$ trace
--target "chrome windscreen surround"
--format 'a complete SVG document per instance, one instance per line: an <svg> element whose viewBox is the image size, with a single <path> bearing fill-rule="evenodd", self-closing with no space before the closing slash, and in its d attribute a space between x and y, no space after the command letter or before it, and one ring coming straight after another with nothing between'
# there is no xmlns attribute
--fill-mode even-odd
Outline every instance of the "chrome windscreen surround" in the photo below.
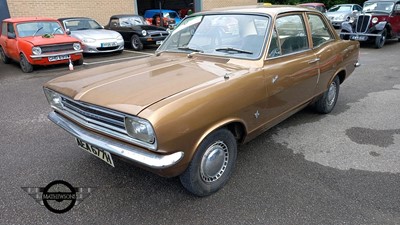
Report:
<svg viewBox="0 0 400 225"><path fill-rule="evenodd" d="M124 119L128 116L133 117L123 113L93 105L86 103L80 102L61 95L62 108L57 108L56 111L60 112L77 123L83 126L94 130L99 132L122 140L151 150L156 151L157 149L157 140L152 144L141 141L133 138L129 136L125 128Z"/></svg>

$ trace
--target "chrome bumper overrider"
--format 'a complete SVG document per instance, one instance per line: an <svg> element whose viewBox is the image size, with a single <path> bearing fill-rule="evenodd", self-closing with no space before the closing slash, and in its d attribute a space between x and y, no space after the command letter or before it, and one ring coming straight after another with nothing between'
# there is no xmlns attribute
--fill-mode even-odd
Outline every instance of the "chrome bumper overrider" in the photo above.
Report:
<svg viewBox="0 0 400 225"><path fill-rule="evenodd" d="M102 136L93 132L88 131L75 124L56 112L51 112L48 116L49 119L75 137L80 139L92 145L116 155L129 160L154 169L158 169L170 167L180 161L183 157L184 153L180 151L169 155L162 155L149 152L145 150L140 149L131 145L120 142L113 139Z"/></svg>

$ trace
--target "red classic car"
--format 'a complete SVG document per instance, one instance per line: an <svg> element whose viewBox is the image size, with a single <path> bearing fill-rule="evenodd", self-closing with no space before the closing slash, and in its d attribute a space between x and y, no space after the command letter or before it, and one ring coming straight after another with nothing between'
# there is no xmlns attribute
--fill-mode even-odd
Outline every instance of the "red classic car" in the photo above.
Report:
<svg viewBox="0 0 400 225"><path fill-rule="evenodd" d="M14 60L20 63L22 71L28 73L33 71L33 65L47 65L67 63L71 60L74 64L79 65L83 63L82 51L80 41L71 37L66 34L61 25L56 19L46 18L36 18L12 18L3 20L0 39L0 56L3 63L7 64Z"/></svg>

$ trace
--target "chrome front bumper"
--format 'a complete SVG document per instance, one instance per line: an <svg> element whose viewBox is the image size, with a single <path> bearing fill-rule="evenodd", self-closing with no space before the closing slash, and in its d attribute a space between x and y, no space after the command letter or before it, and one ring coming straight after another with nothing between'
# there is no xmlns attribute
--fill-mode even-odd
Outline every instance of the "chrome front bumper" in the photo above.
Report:
<svg viewBox="0 0 400 225"><path fill-rule="evenodd" d="M49 119L75 137L80 139L92 145L116 155L147 167L154 169L160 169L169 167L174 165L180 161L183 157L184 153L180 151L169 155L163 155L152 153L134 146L109 138L103 136L86 130L75 124L61 115L55 112L51 112L48 116Z"/></svg>
<svg viewBox="0 0 400 225"><path fill-rule="evenodd" d="M51 53L46 54L34 55L30 55L31 58L41 58L57 56L64 55L70 55L74 54L81 53L84 51L81 49L82 50L67 51Z"/></svg>

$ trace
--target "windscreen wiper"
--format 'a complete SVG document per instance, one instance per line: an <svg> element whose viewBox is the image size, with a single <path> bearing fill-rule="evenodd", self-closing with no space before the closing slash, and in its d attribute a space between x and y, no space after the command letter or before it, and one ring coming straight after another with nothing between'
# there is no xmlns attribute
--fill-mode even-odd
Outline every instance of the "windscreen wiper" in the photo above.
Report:
<svg viewBox="0 0 400 225"><path fill-rule="evenodd" d="M182 50L196 52L203 53L203 50L200 50L188 47L178 47L179 50Z"/></svg>
<svg viewBox="0 0 400 225"><path fill-rule="evenodd" d="M225 51L229 53L234 52L238 53L253 54L253 52L241 49L229 47L225 47L223 48L216 48L215 51Z"/></svg>
<svg viewBox="0 0 400 225"><path fill-rule="evenodd" d="M42 27L41 27L37 29L33 35L34 36L41 30L44 28Z"/></svg>

